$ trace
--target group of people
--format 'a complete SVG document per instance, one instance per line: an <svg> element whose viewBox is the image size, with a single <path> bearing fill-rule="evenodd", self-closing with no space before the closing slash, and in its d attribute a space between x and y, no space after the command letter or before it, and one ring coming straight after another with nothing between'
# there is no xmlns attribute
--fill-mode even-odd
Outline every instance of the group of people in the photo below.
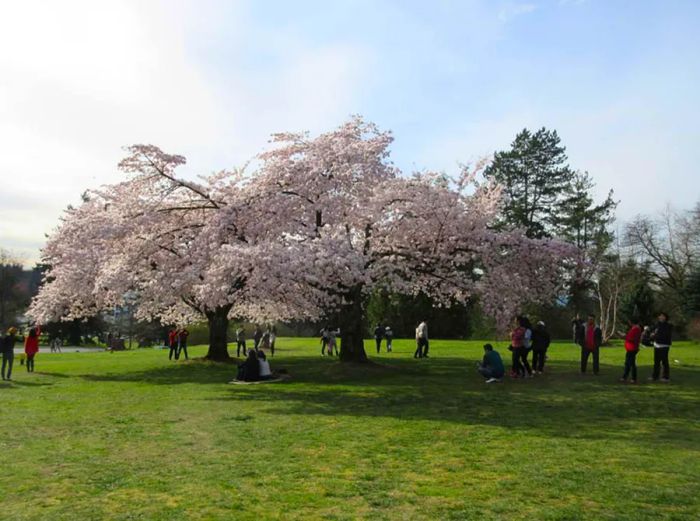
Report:
<svg viewBox="0 0 700 521"><path fill-rule="evenodd" d="M2 357L1 372L2 380L11 380L14 361L14 347L18 339L17 330L15 327L9 327L5 335L0 340L0 348L2 351ZM35 357L39 350L39 339L41 332L41 327L37 325L29 328L27 335L24 340L24 350L27 372L34 372L35 366Z"/></svg>
<svg viewBox="0 0 700 521"><path fill-rule="evenodd" d="M390 326L384 326L378 323L374 330L374 336L376 347L377 354L380 354L381 348L382 340L386 340L386 349L387 353L392 352L393 346L393 339L394 335L392 330Z"/></svg>
<svg viewBox="0 0 700 521"><path fill-rule="evenodd" d="M335 355L340 356L340 351L337 340L340 335L340 329L336 327L326 326L320 330L321 355L324 356L326 355L331 356Z"/></svg>
<svg viewBox="0 0 700 521"><path fill-rule="evenodd" d="M238 370L236 380L247 382L270 380L276 377L272 372L269 362L262 347L259 346L252 349L248 349L245 361L238 365Z"/></svg>
<svg viewBox="0 0 700 521"><path fill-rule="evenodd" d="M186 360L188 359L187 344L187 340L190 332L185 328L172 328L168 333L169 360L173 359L178 360L183 352Z"/></svg>
<svg viewBox="0 0 700 521"><path fill-rule="evenodd" d="M276 329L273 325L263 332L260 327L256 326L253 335L253 348L256 352L260 349L268 349L273 357L275 352L276 333ZM237 352L237 357L241 357L241 351L243 352L243 356L248 356L248 351L246 343L246 337L244 327L239 327L236 332Z"/></svg>
<svg viewBox="0 0 700 521"><path fill-rule="evenodd" d="M625 359L621 382L637 383L637 371L636 358L642 344L654 348L654 365L650 381L670 382L669 352L672 342L672 326L666 313L661 312L654 328L648 326L642 327L638 319L629 319L627 332L624 339ZM511 378L529 378L543 373L548 350L551 340L544 323L540 321L533 327L526 316L517 316L510 335L511 341L508 348L512 353ZM592 358L592 371L594 375L599 374L600 364L600 348L603 342L602 330L596 323L594 315L588 315L586 322L577 316L573 321L573 340L580 348L580 374L587 374L588 362ZM505 376L505 368L500 355L491 344L485 344L483 360L477 364L477 371L490 383L499 381ZM532 366L527 358L532 351Z"/></svg>

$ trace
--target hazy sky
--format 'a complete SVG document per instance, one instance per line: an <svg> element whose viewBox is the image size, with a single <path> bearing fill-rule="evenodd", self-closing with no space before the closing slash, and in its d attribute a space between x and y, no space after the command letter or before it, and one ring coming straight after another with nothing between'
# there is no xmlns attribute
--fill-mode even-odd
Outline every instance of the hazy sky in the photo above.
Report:
<svg viewBox="0 0 700 521"><path fill-rule="evenodd" d="M519 129L545 126L559 131L573 167L591 172L602 194L612 187L622 202L617 215L623 220L641 212L656 212L669 202L682 209L700 200L698 168L700 155L700 2L679 0L383 1L132 1L0 1L0 247L14 251L29 264L37 259L46 233L53 230L65 205L78 202L82 190L119 179L116 165L128 143L152 143L188 158L187 177L241 164L266 145L269 133L286 130L326 130L357 113L394 132L393 161L405 171L428 168L455 171L457 165L507 147Z"/></svg>

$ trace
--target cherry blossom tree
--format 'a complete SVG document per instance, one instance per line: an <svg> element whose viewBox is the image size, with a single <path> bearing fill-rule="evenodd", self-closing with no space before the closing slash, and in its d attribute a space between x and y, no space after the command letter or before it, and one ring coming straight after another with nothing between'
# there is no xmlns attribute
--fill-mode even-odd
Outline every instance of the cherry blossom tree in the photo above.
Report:
<svg viewBox="0 0 700 521"><path fill-rule="evenodd" d="M29 312L38 321L81 318L123 303L127 295L135 301L137 318L146 319L159 318L167 323L183 324L196 320L207 319L211 338L207 359L227 360L227 330L229 318L239 316L262 320L318 315L319 308L307 304L303 273L293 277L275 278L278 273L293 274L302 268L302 257L293 244L285 244L283 238L268 238L251 209L253 200L242 171L224 171L202 179L201 183L187 182L177 177L174 170L186 161L180 156L166 154L156 147L139 145L128 148L129 154L120 164L120 168L131 176L127 181L88 192L82 206L69 209L43 251L44 262L49 265L44 284Z"/></svg>
<svg viewBox="0 0 700 521"><path fill-rule="evenodd" d="M504 326L524 303L552 299L560 285L564 261L573 257L573 249L557 241L529 239L522 231L496 231L491 226L503 201L500 187L493 184L480 185L475 181L484 164L464 169L455 180L443 174L423 173L405 178L388 161L391 135L356 117L337 129L312 139L306 134L280 134L273 137L276 148L259 156L263 162L255 181L256 189L274 209L266 221L271 230L320 247L324 260L314 264L313 287L325 293L327 309L338 309L341 332L341 356L342 360L361 361L366 359L363 343L363 319L370 292L378 287L409 294L425 293L443 306L479 297L486 311L490 313Z"/></svg>
<svg viewBox="0 0 700 521"><path fill-rule="evenodd" d="M259 156L255 171L227 170L188 183L174 173L185 159L149 145L132 146L119 167L130 176L126 181L90 192L82 206L69 210L44 250L44 261L50 266L45 283L29 312L36 320L82 317L121 303L127 294L136 301L136 316L178 324L205 317L210 327L209 359L228 359L226 331L230 317L244 317L255 320L316 318L336 312L341 326L341 359L348 361L366 361L363 340L365 308L371 291L379 287L407 294L426 293L442 306L475 298L502 324L506 324L523 303L553 299L561 280L563 262L572 257L572 250L555 241L528 239L521 230L495 231L491 225L503 200L500 186L475 182L483 164L463 169L456 178L431 172L404 177L389 161L390 134L356 117L332 131L311 139L308 134L280 134L273 136L273 148Z"/></svg>

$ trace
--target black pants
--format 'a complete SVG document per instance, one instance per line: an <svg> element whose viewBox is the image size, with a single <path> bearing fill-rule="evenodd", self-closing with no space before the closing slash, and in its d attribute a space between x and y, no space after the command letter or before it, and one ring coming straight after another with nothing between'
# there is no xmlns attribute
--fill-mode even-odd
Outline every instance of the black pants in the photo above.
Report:
<svg viewBox="0 0 700 521"><path fill-rule="evenodd" d="M179 359L181 353L184 351L185 358L187 361L188 357L187 347L186 343L182 343L179 347L176 355L176 359Z"/></svg>
<svg viewBox="0 0 700 521"><path fill-rule="evenodd" d="M524 371L526 371L528 375L532 375L532 369L528 361L528 357L530 350L525 348L518 349L520 357L521 364Z"/></svg>
<svg viewBox="0 0 700 521"><path fill-rule="evenodd" d="M245 356L247 356L247 351L246 344L245 340L237 340L237 357L240 357L241 349L242 349L244 357Z"/></svg>
<svg viewBox="0 0 700 521"><path fill-rule="evenodd" d="M417 346L416 350L414 354L414 358L422 358L428 356L429 346L429 341L424 338L417 338Z"/></svg>
<svg viewBox="0 0 700 521"><path fill-rule="evenodd" d="M663 365L663 378L668 380L670 376L669 361L669 353L670 347L662 347L658 348L654 347L654 365L652 378L656 381L659 377L660 371L660 366Z"/></svg>
<svg viewBox="0 0 700 521"><path fill-rule="evenodd" d="M321 342L321 354L324 355L325 355L325 351L327 346L327 341L326 339L322 339Z"/></svg>
<svg viewBox="0 0 700 521"><path fill-rule="evenodd" d="M500 379L504 376L502 371L495 372L491 367L487 367L482 365L478 365L477 371L486 379L495 378Z"/></svg>
<svg viewBox="0 0 700 521"><path fill-rule="evenodd" d="M27 355L26 363L28 372L34 372L35 359L35 355Z"/></svg>
<svg viewBox="0 0 700 521"><path fill-rule="evenodd" d="M588 359L591 354L593 355L593 373L598 375L599 369L599 347L597 347L592 351L591 351L585 347L581 347L581 373L586 373Z"/></svg>
<svg viewBox="0 0 700 521"><path fill-rule="evenodd" d="M525 350L521 348L512 348L512 368L511 370L514 375L520 376L524 375L525 370L522 364L522 355L520 351Z"/></svg>
<svg viewBox="0 0 700 521"><path fill-rule="evenodd" d="M274 356L275 350L275 342L273 339L270 343L270 348L271 356Z"/></svg>
<svg viewBox="0 0 700 521"><path fill-rule="evenodd" d="M546 350L533 350L533 354L532 367L534 371L543 372L545 362L546 358Z"/></svg>
<svg viewBox="0 0 700 521"><path fill-rule="evenodd" d="M633 381L637 381L637 373L636 358L639 351L627 351L626 353L624 370L623 379L627 379L630 374Z"/></svg>
<svg viewBox="0 0 700 521"><path fill-rule="evenodd" d="M171 345L169 351L169 360L172 360L174 356L177 360L177 345Z"/></svg>
<svg viewBox="0 0 700 521"><path fill-rule="evenodd" d="M11 377L12 370L14 358L14 353L11 349L7 351L3 351L2 356L2 364L1 371L3 379L10 379Z"/></svg>
<svg viewBox="0 0 700 521"><path fill-rule="evenodd" d="M380 353L382 340L381 338L375 338L376 348L378 354Z"/></svg>

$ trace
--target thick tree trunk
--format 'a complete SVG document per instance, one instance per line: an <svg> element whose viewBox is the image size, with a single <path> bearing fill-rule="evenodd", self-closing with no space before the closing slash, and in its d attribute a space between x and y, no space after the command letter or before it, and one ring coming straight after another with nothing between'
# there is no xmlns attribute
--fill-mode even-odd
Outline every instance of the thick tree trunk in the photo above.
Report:
<svg viewBox="0 0 700 521"><path fill-rule="evenodd" d="M351 294L349 299L350 303L342 308L339 317L339 323L341 331L340 358L342 362L366 362L368 359L364 347L363 300L361 288L356 288Z"/></svg>
<svg viewBox="0 0 700 521"><path fill-rule="evenodd" d="M227 334L229 320L228 319L229 306L225 306L206 313L209 330L209 349L205 359L215 361L228 361L230 358L227 347L228 343Z"/></svg>

